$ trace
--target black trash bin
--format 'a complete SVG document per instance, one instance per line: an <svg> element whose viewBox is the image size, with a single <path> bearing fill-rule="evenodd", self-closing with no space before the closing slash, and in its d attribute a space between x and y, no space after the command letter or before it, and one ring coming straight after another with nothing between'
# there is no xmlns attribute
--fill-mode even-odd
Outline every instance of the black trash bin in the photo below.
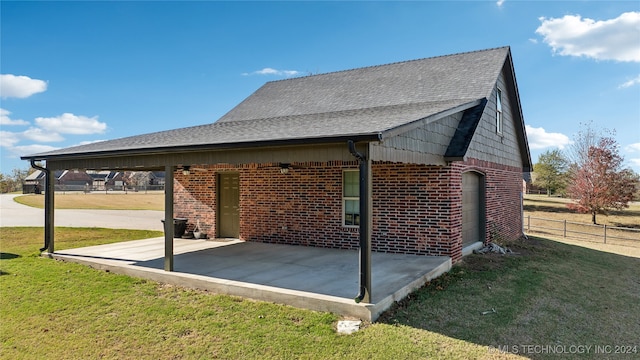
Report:
<svg viewBox="0 0 640 360"><path fill-rule="evenodd" d="M186 228L188 218L175 218L173 219L174 229L174 238L180 238L184 235ZM165 220L163 218L162 223L164 224Z"/></svg>

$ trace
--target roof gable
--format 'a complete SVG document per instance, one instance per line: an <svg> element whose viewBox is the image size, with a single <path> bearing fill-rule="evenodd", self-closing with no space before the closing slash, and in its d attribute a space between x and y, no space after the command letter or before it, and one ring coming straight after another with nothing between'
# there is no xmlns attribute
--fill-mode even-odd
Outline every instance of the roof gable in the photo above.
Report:
<svg viewBox="0 0 640 360"><path fill-rule="evenodd" d="M443 56L356 69L277 81L267 83L221 118L218 122L228 122L322 113L426 102L443 102L462 99L475 100L488 97L509 52L508 46L494 49Z"/></svg>
<svg viewBox="0 0 640 360"><path fill-rule="evenodd" d="M474 133L481 118L488 100L485 98L477 105L464 111L455 133L444 155L444 161L462 161L471 142Z"/></svg>

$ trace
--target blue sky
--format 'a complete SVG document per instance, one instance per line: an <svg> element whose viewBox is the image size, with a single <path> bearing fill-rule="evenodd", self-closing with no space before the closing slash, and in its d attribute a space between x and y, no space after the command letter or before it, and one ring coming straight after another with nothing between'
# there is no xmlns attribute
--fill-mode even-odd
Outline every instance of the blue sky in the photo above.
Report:
<svg viewBox="0 0 640 360"><path fill-rule="evenodd" d="M640 1L502 1L291 2L0 2L0 113L0 172L10 173L12 169L29 167L18 156L91 142L214 122L267 81L509 45L511 47L533 161L545 150L567 147L582 123L591 122L594 128L614 130L627 166L640 173Z"/></svg>

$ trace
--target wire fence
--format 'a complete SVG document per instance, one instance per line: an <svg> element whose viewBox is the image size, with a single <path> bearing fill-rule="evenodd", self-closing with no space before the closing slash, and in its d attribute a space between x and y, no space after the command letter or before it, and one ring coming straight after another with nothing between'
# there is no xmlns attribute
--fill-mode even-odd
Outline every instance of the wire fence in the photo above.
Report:
<svg viewBox="0 0 640 360"><path fill-rule="evenodd" d="M132 185L122 186L113 186L109 185L105 186L73 185L61 185L55 184L55 191L58 193L72 193L76 192L93 193L116 193L139 192L159 191L164 190L164 185L146 185L136 186Z"/></svg>
<svg viewBox="0 0 640 360"><path fill-rule="evenodd" d="M527 215L525 218L525 229L527 233L537 233L584 241L635 247L640 247L640 229L636 228L610 226L606 225L598 225L561 220L549 219L534 217Z"/></svg>

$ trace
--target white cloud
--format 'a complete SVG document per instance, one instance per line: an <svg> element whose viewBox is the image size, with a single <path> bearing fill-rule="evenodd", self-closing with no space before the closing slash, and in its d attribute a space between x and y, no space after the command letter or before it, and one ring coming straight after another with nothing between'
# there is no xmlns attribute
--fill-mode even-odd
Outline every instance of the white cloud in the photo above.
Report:
<svg viewBox="0 0 640 360"><path fill-rule="evenodd" d="M17 76L10 74L0 74L0 96L3 98L25 98L34 94L46 91L47 87L47 83L44 81L36 79L32 79L26 76Z"/></svg>
<svg viewBox="0 0 640 360"><path fill-rule="evenodd" d="M497 6L500 7L504 4L505 0L497 0L496 3Z"/></svg>
<svg viewBox="0 0 640 360"><path fill-rule="evenodd" d="M563 150L565 146L569 145L571 141L568 136L560 133L548 133L543 127L537 128L533 127L529 125L526 125L526 130L530 148L535 150L556 147Z"/></svg>
<svg viewBox="0 0 640 360"><path fill-rule="evenodd" d="M22 136L27 139L37 142L57 142L65 140L59 133L46 131L40 128L32 127L22 133Z"/></svg>
<svg viewBox="0 0 640 360"><path fill-rule="evenodd" d="M20 137L17 133L6 131L0 131L0 147L9 148L9 149L13 147L14 145L20 141Z"/></svg>
<svg viewBox="0 0 640 360"><path fill-rule="evenodd" d="M270 75L283 76L290 77L298 75L302 74L301 73L301 72L294 70L279 70L271 68L264 68L260 70L259 70L249 73L242 73L243 76L258 75Z"/></svg>
<svg viewBox="0 0 640 360"><path fill-rule="evenodd" d="M66 139L60 134L92 134L105 132L107 125L98 121L98 117L91 117L79 116L69 113L65 113L59 116L48 118L40 117L35 119L35 126L30 127L26 130L21 132L0 131L0 145L3 150L3 156L12 157L16 157L55 150L60 148L44 144L42 143L63 141ZM11 113L1 108L0 115L6 117ZM104 140L97 140L95 141L83 141L79 144L81 145ZM35 143L27 145L22 145L22 142L30 141Z"/></svg>
<svg viewBox="0 0 640 360"><path fill-rule="evenodd" d="M107 127L106 123L99 122L97 116L91 118L84 116L78 116L71 113L65 113L59 116L47 118L39 117L35 119L35 123L40 127L46 130L58 133L67 134L88 134L103 133Z"/></svg>
<svg viewBox="0 0 640 360"><path fill-rule="evenodd" d="M91 144L100 142L107 141L103 139L100 140L86 141L82 141L79 143L75 145L71 145L74 146L78 146Z"/></svg>
<svg viewBox="0 0 640 360"><path fill-rule="evenodd" d="M626 151L631 153L636 152L640 152L640 143L636 143L628 145L625 148Z"/></svg>
<svg viewBox="0 0 640 360"><path fill-rule="evenodd" d="M543 36L543 40L557 53L564 56L583 56L599 60L613 60L625 62L640 62L640 16L640 12L626 12L616 18L607 20L595 20L587 18L583 18L579 15L566 15L561 18L539 18L541 25L536 29L536 33Z"/></svg>
<svg viewBox="0 0 640 360"><path fill-rule="evenodd" d="M35 144L31 144L33 145L16 146L12 148L12 151L20 156L24 156L34 154L51 151L59 149L60 148L47 145Z"/></svg>
<svg viewBox="0 0 640 360"><path fill-rule="evenodd" d="M628 153L634 154L634 156L637 156L636 153L640 153L640 142L636 143L635 143L625 146L624 150ZM632 166L636 168L635 171L640 172L640 158L635 157L636 158L631 158L627 160L632 164Z"/></svg>
<svg viewBox="0 0 640 360"><path fill-rule="evenodd" d="M632 87L632 86L640 84L640 75L637 76L637 77L626 82L620 85L619 84L619 88L625 88Z"/></svg>
<svg viewBox="0 0 640 360"><path fill-rule="evenodd" d="M10 118L9 116L11 112L5 109L0 108L0 125L6 125L4 126L13 125L29 125L29 122L19 119L15 120Z"/></svg>

